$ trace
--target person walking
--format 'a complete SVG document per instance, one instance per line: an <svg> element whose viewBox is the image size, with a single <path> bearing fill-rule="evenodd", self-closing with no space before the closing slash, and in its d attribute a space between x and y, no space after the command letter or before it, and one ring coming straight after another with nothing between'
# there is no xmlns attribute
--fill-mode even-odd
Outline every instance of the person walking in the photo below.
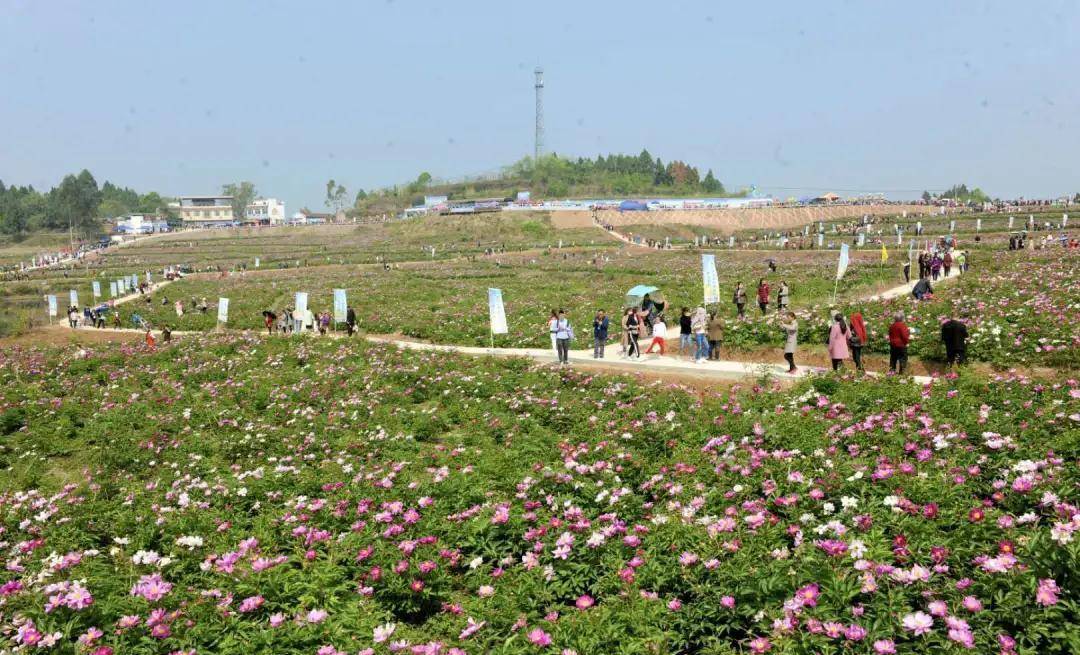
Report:
<svg viewBox="0 0 1080 655"><path fill-rule="evenodd" d="M607 340L608 340L609 320L602 308L597 313L594 318L593 325L593 344L594 348L593 355L594 359L599 359L604 358L604 352Z"/></svg>
<svg viewBox="0 0 1080 655"><path fill-rule="evenodd" d="M313 311L309 308L304 311L304 328L308 331L314 331L315 327L315 316Z"/></svg>
<svg viewBox="0 0 1080 655"><path fill-rule="evenodd" d="M182 318L184 313L184 305L181 299L177 299L174 304L174 308L177 318Z"/></svg>
<svg viewBox="0 0 1080 655"><path fill-rule="evenodd" d="M738 317L745 317L745 307L747 300L747 294L742 282L738 282L733 294L733 303L736 305Z"/></svg>
<svg viewBox="0 0 1080 655"><path fill-rule="evenodd" d="M794 359L797 344L798 326L797 318L794 312L789 311L786 316L786 320L781 314L780 321L780 326L785 332L786 336L784 350L784 358L787 362L789 366L788 373L793 375L798 370L795 364Z"/></svg>
<svg viewBox="0 0 1080 655"><path fill-rule="evenodd" d="M841 313L837 312L834 315L834 320L829 332L828 343L828 348L833 370L836 371L842 367L843 360L849 357L850 353L848 347L848 327Z"/></svg>
<svg viewBox="0 0 1080 655"><path fill-rule="evenodd" d="M556 318L555 333L557 354L559 363L562 365L568 364L569 343L573 337L573 330L570 322L566 317L564 310L560 309L557 313Z"/></svg>
<svg viewBox="0 0 1080 655"><path fill-rule="evenodd" d="M790 297L790 290L788 284L782 279L777 290L777 311L782 313L788 309Z"/></svg>
<svg viewBox="0 0 1080 655"><path fill-rule="evenodd" d="M666 323L665 325L663 314L658 314L652 328L652 340L644 354L651 354L655 348L659 348L659 355L662 356L666 353Z"/></svg>
<svg viewBox="0 0 1080 655"><path fill-rule="evenodd" d="M79 319L79 316L77 308L73 306L69 306L68 317L69 327L73 329L77 328Z"/></svg>
<svg viewBox="0 0 1080 655"><path fill-rule="evenodd" d="M858 312L854 312L850 317L848 336L848 344L852 358L857 370L861 371L864 370L861 357L861 353L863 348L868 342L865 326L862 315Z"/></svg>
<svg viewBox="0 0 1080 655"><path fill-rule="evenodd" d="M935 254L932 258L930 262L931 276L934 282L939 279L942 267L942 260L939 256Z"/></svg>
<svg viewBox="0 0 1080 655"><path fill-rule="evenodd" d="M968 331L965 324L962 321L955 318L950 318L941 325L941 338L946 351L947 360L949 365L958 364L964 364L966 361L966 343L968 336Z"/></svg>
<svg viewBox="0 0 1080 655"><path fill-rule="evenodd" d="M904 262L902 269L904 278L906 283L910 283L911 261L909 259Z"/></svg>
<svg viewBox="0 0 1080 655"><path fill-rule="evenodd" d="M694 312L691 318L691 328L695 341L695 348L694 359L696 363L704 362L708 357L710 350L707 340L708 317L704 307L699 306Z"/></svg>
<svg viewBox="0 0 1080 655"><path fill-rule="evenodd" d="M955 261L959 274L964 274L967 270L967 254L963 251L959 251L956 256Z"/></svg>
<svg viewBox="0 0 1080 655"><path fill-rule="evenodd" d="M690 314L690 310L686 307L682 307L680 315L680 337L679 352L681 356L686 356L693 342L692 329L692 319Z"/></svg>
<svg viewBox="0 0 1080 655"><path fill-rule="evenodd" d="M556 335L559 317L557 309L552 309L548 321L548 326L552 350L558 354L558 351Z"/></svg>
<svg viewBox="0 0 1080 655"><path fill-rule="evenodd" d="M324 311L320 313L318 323L319 331L320 335L326 335L329 329L331 320L331 316L329 311L324 310Z"/></svg>
<svg viewBox="0 0 1080 655"><path fill-rule="evenodd" d="M641 329L641 322L639 313L635 307L627 308L623 323L624 327L624 338L627 344L626 357L640 359L641 355L640 346L638 341Z"/></svg>
<svg viewBox="0 0 1080 655"><path fill-rule="evenodd" d="M262 313L264 320L264 324L268 331L268 336L273 334L276 323L277 316L270 310L264 310Z"/></svg>
<svg viewBox="0 0 1080 655"><path fill-rule="evenodd" d="M762 315L766 314L769 302L770 288L764 278L760 278L757 293L758 302Z"/></svg>
<svg viewBox="0 0 1080 655"><path fill-rule="evenodd" d="M946 252L942 259L942 265L945 278L949 278L953 262L953 256L951 252Z"/></svg>
<svg viewBox="0 0 1080 655"><path fill-rule="evenodd" d="M899 311L894 314L893 321L888 330L888 337L890 345L890 370L902 375L905 371L907 366L907 349L910 342L910 331L904 320L904 313Z"/></svg>
<svg viewBox="0 0 1080 655"><path fill-rule="evenodd" d="M348 306L346 314L347 335L351 337L356 332L357 318L354 308Z"/></svg>

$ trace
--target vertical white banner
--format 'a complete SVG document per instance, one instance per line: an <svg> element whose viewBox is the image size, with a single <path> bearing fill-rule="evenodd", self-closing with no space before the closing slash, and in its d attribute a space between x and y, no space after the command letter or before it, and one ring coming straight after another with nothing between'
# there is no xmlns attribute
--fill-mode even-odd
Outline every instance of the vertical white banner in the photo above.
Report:
<svg viewBox="0 0 1080 655"><path fill-rule="evenodd" d="M916 233L917 235L921 234L922 230L922 225L921 221L917 221L916 226Z"/></svg>
<svg viewBox="0 0 1080 655"><path fill-rule="evenodd" d="M848 267L849 261L849 248L847 243L841 244L836 277L837 280L841 280Z"/></svg>
<svg viewBox="0 0 1080 655"><path fill-rule="evenodd" d="M903 241L903 233L898 231L897 236L897 244L898 246L902 245Z"/></svg>
<svg viewBox="0 0 1080 655"><path fill-rule="evenodd" d="M117 282L113 281L110 284L110 297L115 298L118 294L118 289Z"/></svg>
<svg viewBox="0 0 1080 655"><path fill-rule="evenodd" d="M501 289L495 288L488 288L489 314L490 328L492 334L506 334L508 331Z"/></svg>
<svg viewBox="0 0 1080 655"><path fill-rule="evenodd" d="M346 289L334 289L334 319L335 323L342 323L346 321L347 309Z"/></svg>
<svg viewBox="0 0 1080 655"><path fill-rule="evenodd" d="M131 279L131 284L132 288L138 288L139 284L139 278L137 274L132 274Z"/></svg>
<svg viewBox="0 0 1080 655"><path fill-rule="evenodd" d="M150 271L146 271L145 274L145 278L147 285L152 284Z"/></svg>
<svg viewBox="0 0 1080 655"><path fill-rule="evenodd" d="M1008 228L1012 230L1014 223L1014 216L1009 216L1008 221Z"/></svg>
<svg viewBox="0 0 1080 655"><path fill-rule="evenodd" d="M976 221L976 231L979 232L981 231L981 218L977 218Z"/></svg>
<svg viewBox="0 0 1080 655"><path fill-rule="evenodd" d="M734 248L735 246L735 236L733 235L729 237L729 248Z"/></svg>
<svg viewBox="0 0 1080 655"><path fill-rule="evenodd" d="M92 294L95 300L101 297L101 291L100 282L95 280L96 281L92 281Z"/></svg>
<svg viewBox="0 0 1080 655"><path fill-rule="evenodd" d="M902 218L907 218L907 212L906 210L902 212Z"/></svg>
<svg viewBox="0 0 1080 655"><path fill-rule="evenodd" d="M1066 228L1068 224L1068 214L1063 214L1063 216L1061 226L1062 229Z"/></svg>
<svg viewBox="0 0 1080 655"><path fill-rule="evenodd" d="M47 295L49 317L56 317L58 314L58 303L56 295Z"/></svg>
<svg viewBox="0 0 1080 655"><path fill-rule="evenodd" d="M951 220L950 222L949 229L950 234L954 232L955 230L955 220Z"/></svg>
<svg viewBox="0 0 1080 655"><path fill-rule="evenodd" d="M254 262L254 266L255 268L259 268L260 266L260 259L259 257L255 257Z"/></svg>
<svg viewBox="0 0 1080 655"><path fill-rule="evenodd" d="M228 320L229 298L220 297L218 303L218 309L217 320L221 323L227 323Z"/></svg>
<svg viewBox="0 0 1080 655"><path fill-rule="evenodd" d="M297 292L295 296L295 304L296 310L302 313L306 312L307 308L308 300L308 294L305 292Z"/></svg>
<svg viewBox="0 0 1080 655"><path fill-rule="evenodd" d="M866 238L866 234L864 232L860 232L858 235L857 242L859 247L861 247L865 245Z"/></svg>
<svg viewBox="0 0 1080 655"><path fill-rule="evenodd" d="M715 260L715 255L711 254L702 254L702 266L704 297L704 304L720 303L720 293L718 277Z"/></svg>
<svg viewBox="0 0 1080 655"><path fill-rule="evenodd" d="M75 307L79 306L78 294L76 290L72 288L69 292L70 305Z"/></svg>

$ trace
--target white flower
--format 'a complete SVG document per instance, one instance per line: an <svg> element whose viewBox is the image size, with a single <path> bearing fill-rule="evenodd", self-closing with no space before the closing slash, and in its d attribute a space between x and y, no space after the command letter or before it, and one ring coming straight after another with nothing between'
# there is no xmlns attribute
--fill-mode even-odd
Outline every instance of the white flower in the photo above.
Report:
<svg viewBox="0 0 1080 655"><path fill-rule="evenodd" d="M475 569L479 567L479 566L483 564L483 557L477 557L470 561L468 565L470 569Z"/></svg>
<svg viewBox="0 0 1080 655"><path fill-rule="evenodd" d="M883 504L888 507L894 507L898 504L899 500L898 496L892 495L888 495L883 500Z"/></svg>
<svg viewBox="0 0 1080 655"><path fill-rule="evenodd" d="M204 542L202 538L198 536L181 536L175 540L176 545L185 547L191 550L203 546Z"/></svg>
<svg viewBox="0 0 1080 655"><path fill-rule="evenodd" d="M396 625L393 623L387 623L374 628L373 634L373 641L376 643L382 643L391 637L396 629Z"/></svg>
<svg viewBox="0 0 1080 655"><path fill-rule="evenodd" d="M852 509L858 506L859 502L856 498L849 496L842 496L841 499L841 504L844 509Z"/></svg>
<svg viewBox="0 0 1080 655"><path fill-rule="evenodd" d="M835 512L835 505L830 502L825 502L823 505L823 512L826 514L831 514Z"/></svg>

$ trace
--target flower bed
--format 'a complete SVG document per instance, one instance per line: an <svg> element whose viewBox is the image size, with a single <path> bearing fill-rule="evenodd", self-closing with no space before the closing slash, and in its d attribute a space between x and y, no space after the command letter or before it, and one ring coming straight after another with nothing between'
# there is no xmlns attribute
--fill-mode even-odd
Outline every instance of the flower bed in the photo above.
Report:
<svg viewBox="0 0 1080 655"><path fill-rule="evenodd" d="M788 392L745 388L699 398L664 385L532 367L525 362L466 358L334 341L303 342L225 335L188 340L171 348L0 352L0 540L0 640L24 652L197 653L642 653L1065 653L1080 650L1080 509L1077 504L1080 389L1076 380L1054 383L1014 376L948 378L925 388L896 380L813 379Z"/></svg>

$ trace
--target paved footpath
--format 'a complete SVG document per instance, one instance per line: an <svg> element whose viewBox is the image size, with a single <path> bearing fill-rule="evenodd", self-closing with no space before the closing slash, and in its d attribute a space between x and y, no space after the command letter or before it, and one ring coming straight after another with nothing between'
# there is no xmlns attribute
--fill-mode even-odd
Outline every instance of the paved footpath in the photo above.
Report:
<svg viewBox="0 0 1080 655"><path fill-rule="evenodd" d="M786 364L765 362L747 362L726 360L698 362L676 357L647 355L640 359L626 359L618 355L618 345L609 345L606 351L613 356L599 360L592 358L592 350L571 350L568 356L570 363L582 363L601 364L613 370L625 369L627 373L640 372L679 373L722 380L755 379L764 375L783 380L794 380L813 374L826 373L824 368L802 366L793 374L787 372ZM522 357L545 363L556 363L556 354L550 349L528 348L495 348L441 344L403 340L380 336L366 336L369 341L396 345L400 348L432 351L453 352L475 356ZM867 300L886 299L909 295L914 282L894 287L867 298ZM135 293L112 300L114 304L122 304L141 298L143 294ZM120 328L104 328L99 331L138 333L139 330ZM914 382L924 384L932 382L934 378L925 376L912 376ZM172 281L162 281L153 285L152 292L165 287ZM201 332L173 331L174 336L204 334ZM960 276L954 275L937 283L948 281ZM85 330L98 330L86 326ZM304 338L320 338L315 335Z"/></svg>

